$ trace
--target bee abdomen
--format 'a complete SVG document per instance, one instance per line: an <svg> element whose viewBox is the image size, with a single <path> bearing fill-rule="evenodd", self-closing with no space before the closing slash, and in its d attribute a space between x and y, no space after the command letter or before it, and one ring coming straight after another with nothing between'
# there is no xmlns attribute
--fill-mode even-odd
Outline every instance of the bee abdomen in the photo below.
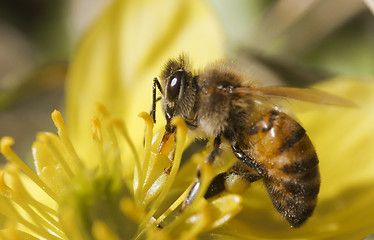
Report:
<svg viewBox="0 0 374 240"><path fill-rule="evenodd" d="M291 226L296 228L302 225L312 214L315 208L320 186L319 171L317 166L302 174L297 177L281 178L267 178L264 182L276 210L288 221Z"/></svg>
<svg viewBox="0 0 374 240"><path fill-rule="evenodd" d="M298 227L306 221L312 214L315 208L320 187L320 178L318 166L319 161L312 143L306 133L305 129L293 119L282 112L271 111L254 125L251 130L255 129L250 137L250 142L252 142L251 153L256 160L265 167L266 171L264 182L270 197L276 210L287 220L292 227Z"/></svg>
<svg viewBox="0 0 374 240"><path fill-rule="evenodd" d="M274 206L283 217L294 227L298 227L308 219L312 214L315 208L320 187L320 178L318 164L318 159L314 149L307 135L304 135L299 141L286 151L281 154L283 159L287 159L290 161L283 160L286 162L282 167L269 170L268 178L265 184L273 202Z"/></svg>

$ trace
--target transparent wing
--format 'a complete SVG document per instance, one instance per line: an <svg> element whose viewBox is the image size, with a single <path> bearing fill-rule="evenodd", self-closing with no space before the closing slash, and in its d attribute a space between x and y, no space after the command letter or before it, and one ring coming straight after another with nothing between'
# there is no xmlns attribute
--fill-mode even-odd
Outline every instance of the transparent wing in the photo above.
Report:
<svg viewBox="0 0 374 240"><path fill-rule="evenodd" d="M233 88L231 92L232 94L245 95L265 96L269 97L286 98L294 99L309 102L320 104L334 105L348 107L357 107L357 105L351 101L338 96L333 95L316 89L306 88L299 88L276 86L264 86L266 87L251 88L241 87L237 88Z"/></svg>

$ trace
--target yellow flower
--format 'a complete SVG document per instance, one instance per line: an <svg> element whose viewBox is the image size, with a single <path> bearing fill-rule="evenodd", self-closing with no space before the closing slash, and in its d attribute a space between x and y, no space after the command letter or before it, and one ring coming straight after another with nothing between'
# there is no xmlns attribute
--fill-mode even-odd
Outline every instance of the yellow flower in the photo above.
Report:
<svg viewBox="0 0 374 240"><path fill-rule="evenodd" d="M168 225L164 225L164 219L171 216L189 192L188 187L177 199L170 198L169 192L177 175L181 160L187 128L183 120L179 118L173 120L177 130L176 134L177 144L170 139L162 153L157 153L162 135L160 131L153 136L153 120L148 113L139 114L146 122L144 154L140 159L129 137L125 126L120 120L111 118L100 104L97 110L100 116L92 119L93 138L96 148L92 149L91 161L97 162L96 169L89 169L81 160L71 142L60 113L56 110L51 116L58 130L58 136L47 132L40 133L33 146L33 155L37 173L33 172L11 149L14 140L5 136L1 141L1 152L11 163L1 172L0 185L1 202L0 213L4 215L8 226L0 232L1 239L22 239L26 238L61 239L190 239L202 232L219 226L236 214L240 209L241 196L230 194L209 202L200 194L192 205ZM135 164L132 173L131 179L124 175L122 169L129 167L123 164L121 157L131 154ZM206 189L213 175L209 165L202 164L202 189ZM118 144L119 137L124 138L134 151L130 154L123 151ZM19 169L27 175L20 174Z"/></svg>
<svg viewBox="0 0 374 240"><path fill-rule="evenodd" d="M261 182L255 182L243 196L227 193L214 200L205 200L201 193L206 189L216 170L202 163L207 153L197 153L179 169L184 142L188 142L183 121L175 119L178 129L175 143L172 139L164 152L158 153L157 149L163 133L163 122L158 120L159 131L153 134L153 124L148 114L140 114L146 123L145 136L136 114L142 111L148 111L151 106L152 80L159 72L166 60L185 51L198 69L224 56L224 40L218 23L206 5L199 0L153 1L125 1L115 0L101 16L79 45L70 69L67 90L67 122L70 127L66 129L58 112L54 113L53 118L58 130L58 136L50 133L40 133L32 149L38 175L34 173L11 151L12 138L2 138L1 152L13 163L6 166L1 179L0 213L4 216L0 237L7 239L167 239L304 239L359 239L372 233L374 208L370 206L374 199L372 170L374 169L372 128L374 97L373 81L363 82L359 79L336 79L315 87L352 99L361 106L357 109L351 109L321 106L297 116L309 134L319 155L322 182L318 205L313 216L300 229L292 229L274 210ZM202 187L193 204L180 214L179 206L186 196L196 176L196 168L200 164L202 171ZM108 111L100 106L95 109L97 101L108 107ZM120 119L125 119L127 130ZM157 119L163 119L159 110Z"/></svg>

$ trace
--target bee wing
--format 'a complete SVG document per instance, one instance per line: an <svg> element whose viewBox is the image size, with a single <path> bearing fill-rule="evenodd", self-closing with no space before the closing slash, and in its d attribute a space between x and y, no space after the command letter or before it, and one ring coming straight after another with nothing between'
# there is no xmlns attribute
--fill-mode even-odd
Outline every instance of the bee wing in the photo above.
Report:
<svg viewBox="0 0 374 240"><path fill-rule="evenodd" d="M264 86L266 87L251 88L241 87L232 89L232 94L236 94L241 95L241 94L248 95L262 96L283 98L287 98L299 100L309 102L320 104L334 105L348 107L357 107L357 105L351 101L338 96L333 95L316 89L306 88L299 88L276 86Z"/></svg>

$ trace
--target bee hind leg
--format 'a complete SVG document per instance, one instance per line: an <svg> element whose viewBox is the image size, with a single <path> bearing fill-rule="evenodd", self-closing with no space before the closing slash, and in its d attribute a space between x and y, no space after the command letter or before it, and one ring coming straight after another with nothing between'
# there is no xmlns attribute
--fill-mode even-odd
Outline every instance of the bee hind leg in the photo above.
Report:
<svg viewBox="0 0 374 240"><path fill-rule="evenodd" d="M223 172L214 177L209 186L208 189L204 195L206 199L216 196L222 192L226 190L230 192L239 194L245 191L249 187L250 183L254 182L262 178L260 174L246 163L247 162L238 161L225 172ZM201 173L198 169L197 178L194 184L185 200L183 204L182 209L191 204L196 197L200 189L200 177ZM214 140L213 150L211 151L206 160L208 162L212 164L217 156L222 152L220 147L221 143L221 137L219 134ZM244 154L243 152L240 153Z"/></svg>
<svg viewBox="0 0 374 240"><path fill-rule="evenodd" d="M231 145L233 153L240 161L244 163L248 166L250 167L258 173L258 175L263 176L265 175L265 171L262 166L251 157L244 153L242 149L236 144L232 144L234 145Z"/></svg>
<svg viewBox="0 0 374 240"><path fill-rule="evenodd" d="M204 197L207 199L215 196L226 190L229 192L237 194L241 194L249 187L251 183L257 181L262 178L262 177L255 172L244 163L238 161L226 172L221 173L216 176L212 181Z"/></svg>
<svg viewBox="0 0 374 240"><path fill-rule="evenodd" d="M229 174L228 172L223 172L214 177L208 188L207 192L205 193L204 198L208 199L209 198L213 197L219 194L225 190L225 182Z"/></svg>

